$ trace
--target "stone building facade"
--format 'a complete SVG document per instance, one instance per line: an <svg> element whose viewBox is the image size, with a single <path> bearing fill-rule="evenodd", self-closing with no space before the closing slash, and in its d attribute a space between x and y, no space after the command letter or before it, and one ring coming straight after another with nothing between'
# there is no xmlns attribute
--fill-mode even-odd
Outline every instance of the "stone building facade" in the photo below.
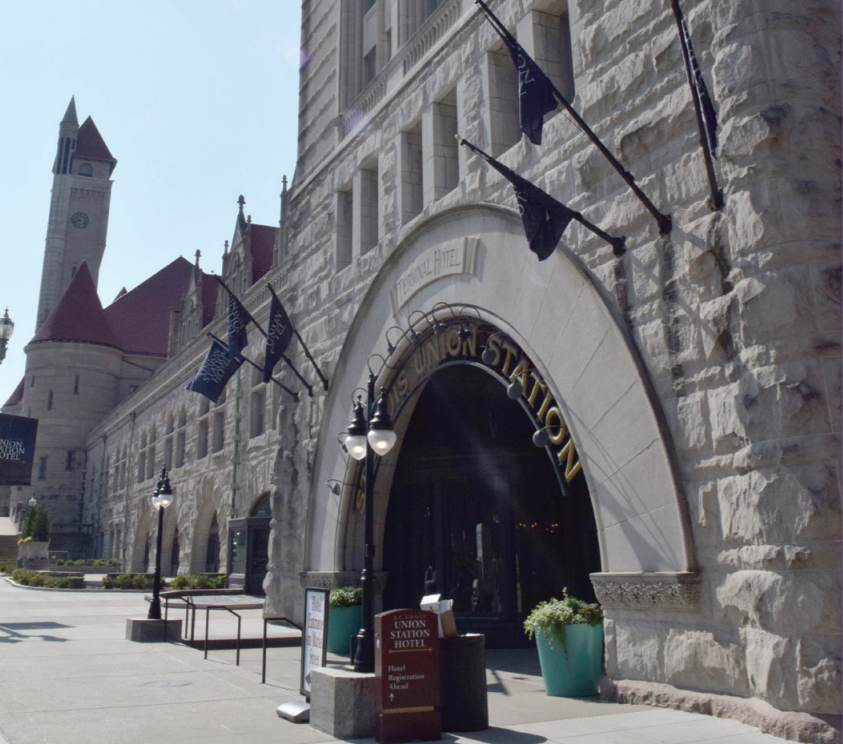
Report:
<svg viewBox="0 0 843 744"><path fill-rule="evenodd" d="M330 383L325 391L296 340L290 359L313 383L312 396L286 366L276 378L298 393L298 402L245 364L216 405L185 389L209 347L205 332L226 335L224 297L196 265L169 325L167 356L148 381L114 407L87 435L83 522L93 526L103 556L120 555L127 569L143 569L152 536L150 497L161 462L170 468L175 499L164 520L164 564L194 572L220 566L260 575L271 613L301 615L304 584L335 585L353 581L363 564L362 471L338 443L356 396L374 370L395 422L399 445L377 464L374 509L381 606L389 608L432 589L458 597L460 629L480 629L501 644L517 643L514 631L535 598L568 586L596 596L606 609L606 695L738 717L781 736L804 741L839 741L841 685L840 7L826 0L797 4L696 0L682 4L721 125L716 174L726 205L713 211L676 26L667 0L501 0L490 5L674 225L667 236L564 112L546 116L542 146L531 145L517 128L517 76L499 38L469 0L304 0L298 162L292 185L282 196L280 229L254 225L240 211L221 274L265 328L272 285ZM544 263L529 252L510 184L455 140L457 132L627 244L622 254L574 222ZM261 365L264 340L251 326L246 356ZM528 442L533 431L546 428L551 440L543 452Z"/></svg>

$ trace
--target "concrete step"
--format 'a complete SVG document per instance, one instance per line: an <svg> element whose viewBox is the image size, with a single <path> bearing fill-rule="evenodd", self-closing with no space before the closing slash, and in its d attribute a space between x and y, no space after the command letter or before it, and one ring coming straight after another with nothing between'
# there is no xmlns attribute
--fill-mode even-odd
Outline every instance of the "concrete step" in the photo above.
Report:
<svg viewBox="0 0 843 744"><path fill-rule="evenodd" d="M18 548L17 542L19 538L17 535L0 535L0 561L17 560Z"/></svg>

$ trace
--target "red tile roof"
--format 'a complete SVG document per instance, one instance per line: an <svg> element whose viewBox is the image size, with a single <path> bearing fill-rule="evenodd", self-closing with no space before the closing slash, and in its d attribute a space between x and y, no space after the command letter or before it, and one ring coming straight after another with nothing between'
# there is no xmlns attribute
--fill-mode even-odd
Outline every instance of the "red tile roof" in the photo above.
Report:
<svg viewBox="0 0 843 744"><path fill-rule="evenodd" d="M172 310L179 308L191 278L193 267L186 259L180 257L130 291L121 295L104 311L124 351L131 354L152 355L166 357L168 344L170 315Z"/></svg>
<svg viewBox="0 0 843 744"><path fill-rule="evenodd" d="M121 348L99 300L95 286L86 262L83 261L58 303L37 331L31 343L55 341L67 341L93 344Z"/></svg>
<svg viewBox="0 0 843 744"><path fill-rule="evenodd" d="M203 328L209 324L215 316L219 290L220 286L217 280L213 275L203 272L202 279Z"/></svg>
<svg viewBox="0 0 843 744"><path fill-rule="evenodd" d="M91 117L89 116L80 127L78 131L76 147L74 158L81 159L103 161L114 163L117 162L110 152Z"/></svg>
<svg viewBox="0 0 843 744"><path fill-rule="evenodd" d="M23 397L24 389L25 378L22 378L20 382L16 387L14 391L10 397L3 406L5 407L15 406L21 403Z"/></svg>
<svg viewBox="0 0 843 744"><path fill-rule="evenodd" d="M252 267L252 285L268 272L272 266L273 255L277 228L253 223L250 226L250 232Z"/></svg>

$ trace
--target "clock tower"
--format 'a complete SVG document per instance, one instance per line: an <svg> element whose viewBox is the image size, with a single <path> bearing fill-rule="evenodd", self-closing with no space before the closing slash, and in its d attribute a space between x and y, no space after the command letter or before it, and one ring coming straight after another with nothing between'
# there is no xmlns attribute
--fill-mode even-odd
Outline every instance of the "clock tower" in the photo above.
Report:
<svg viewBox="0 0 843 744"><path fill-rule="evenodd" d="M74 98L73 97L61 122L56 156L53 168L54 175L36 327L40 327L59 300L82 262L86 261L95 286L98 281L98 273L105 247L112 182L110 178L117 162L111 154L92 119L88 117L80 127L78 123Z"/></svg>

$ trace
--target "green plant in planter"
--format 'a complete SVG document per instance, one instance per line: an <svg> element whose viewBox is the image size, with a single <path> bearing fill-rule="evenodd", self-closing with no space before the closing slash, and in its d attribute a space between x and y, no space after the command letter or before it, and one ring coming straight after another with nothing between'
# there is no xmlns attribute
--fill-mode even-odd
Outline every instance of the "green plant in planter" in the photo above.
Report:
<svg viewBox="0 0 843 744"><path fill-rule="evenodd" d="M536 631L541 631L546 637L551 648L555 639L559 641L566 656L568 655L565 631L567 625L585 625L594 626L601 625L603 621L603 611L601 606L596 603L590 604L570 596L564 587L563 592L563 598L559 600L554 598L540 603L532 611L524 622L525 631L531 640Z"/></svg>
<svg viewBox="0 0 843 744"><path fill-rule="evenodd" d="M362 604L362 589L349 586L333 589L329 592L329 607L334 608L340 608L353 607Z"/></svg>
<svg viewBox="0 0 843 744"><path fill-rule="evenodd" d="M38 503L29 508L26 520L22 534L23 542L29 537L33 541L45 542L49 540L50 520L46 509Z"/></svg>

